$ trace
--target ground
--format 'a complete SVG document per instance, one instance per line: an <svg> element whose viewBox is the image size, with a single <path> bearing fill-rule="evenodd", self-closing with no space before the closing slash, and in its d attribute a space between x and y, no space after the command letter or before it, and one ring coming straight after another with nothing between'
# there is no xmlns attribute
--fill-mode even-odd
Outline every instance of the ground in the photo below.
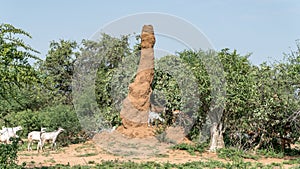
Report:
<svg viewBox="0 0 300 169"><path fill-rule="evenodd" d="M201 154L191 155L187 152L183 150L173 150L169 148L172 144L167 142L161 143L154 137L150 137L146 139L137 139L129 138L115 131L111 133L102 133L94 137L94 139L80 144L73 144L66 147L61 147L55 151L50 150L49 145L44 152L30 151L20 151L18 155L18 160L19 164L26 162L29 167L53 166L57 164L84 165L93 165L99 163L102 161L114 160L125 161L144 162L149 161L176 163L184 163L194 161L201 161L216 160L226 162L226 160L218 158L216 153L210 152L205 152ZM245 161L258 162L265 164L278 163L289 160L289 158L284 158L280 159L274 158L262 158L258 160L245 159ZM289 168L292 165L284 165L285 168ZM187 142L187 139L182 141Z"/></svg>

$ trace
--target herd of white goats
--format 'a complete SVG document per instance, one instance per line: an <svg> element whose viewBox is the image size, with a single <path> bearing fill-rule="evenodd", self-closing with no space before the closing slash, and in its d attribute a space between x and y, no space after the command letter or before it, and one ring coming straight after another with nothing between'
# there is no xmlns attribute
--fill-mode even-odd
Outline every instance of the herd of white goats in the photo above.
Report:
<svg viewBox="0 0 300 169"><path fill-rule="evenodd" d="M41 131L33 131L28 134L28 151L32 151L31 146L34 141L36 141L38 142L37 146L37 150L43 150L43 147L46 141L51 141L52 143L52 149L56 148L56 140L58 135L64 130L63 128L59 127L58 130L50 132L46 132L46 128L41 128ZM18 131L22 130L22 128L21 126L17 126L17 127L10 128L2 127L2 129L0 131L0 141L3 143L8 143L10 142L10 138L14 137L18 138L19 137L17 134Z"/></svg>
<svg viewBox="0 0 300 169"><path fill-rule="evenodd" d="M41 130L39 131L33 131L28 134L28 148L27 146L28 152L32 150L31 146L34 141L37 141L37 151L42 150L44 145L46 141L51 141L52 143L52 149L56 148L56 141L57 137L64 129L60 127L59 126L58 130L50 132L46 132L46 128L41 128ZM20 125L16 127L10 128L3 127L0 131L0 141L3 143L8 143L10 142L10 138L14 137L18 138L17 132L23 129ZM155 112L149 111L148 122L148 126L151 126L155 120L160 120L158 121L164 122L164 120L160 115L160 114ZM176 110L172 112L175 117L181 115L179 114L184 114L180 111ZM114 126L113 131L115 128Z"/></svg>

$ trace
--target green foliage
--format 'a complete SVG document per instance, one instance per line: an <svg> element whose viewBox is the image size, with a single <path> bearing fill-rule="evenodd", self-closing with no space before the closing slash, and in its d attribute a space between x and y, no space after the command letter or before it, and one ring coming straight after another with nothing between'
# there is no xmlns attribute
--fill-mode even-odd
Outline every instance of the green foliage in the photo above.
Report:
<svg viewBox="0 0 300 169"><path fill-rule="evenodd" d="M184 102L182 93L181 89L179 85L181 80L183 80L179 78L184 75L184 71L179 72L176 68L174 70L174 66L180 66L178 65L174 65L176 61L177 62L181 62L179 58L175 56L166 56L161 58L155 62L155 72L153 81L152 86L153 91L152 92L150 100L152 105L162 107L166 107L165 113L164 115L168 125L171 125L173 117L172 110L180 110L183 106Z"/></svg>
<svg viewBox="0 0 300 169"><path fill-rule="evenodd" d="M127 86L130 84L126 82L127 78L122 76L128 76L127 72L133 69L128 69L124 72L122 71L122 63L128 58L133 58L129 56L130 50L128 40L128 36L123 36L120 38L115 38L105 34L98 40L96 41L90 41L84 40L82 43L81 53L76 62L76 75L74 79L74 86L78 88L74 94L74 101L76 110L82 122L90 121L88 125L84 126L88 131L98 131L102 129L116 125L120 125L120 121L119 114L121 106L121 103L127 92Z"/></svg>
<svg viewBox="0 0 300 169"><path fill-rule="evenodd" d="M17 133L20 135L18 136L24 137L26 138L29 132L34 131L40 131L40 129L42 126L42 120L40 117L40 116L39 112L28 110L24 110L26 111L16 112L18 113L14 112L10 113L4 117L4 120L8 122L7 123L5 126L9 127L22 126L23 129Z"/></svg>
<svg viewBox="0 0 300 169"><path fill-rule="evenodd" d="M261 145L267 148L266 146L276 149L279 145L281 140L288 137L290 143L293 143L299 136L299 114L295 113L299 111L299 100L295 98L295 88L292 84L298 83L296 77L290 77L289 63L285 64L279 63L280 64L275 64L271 67L264 64L260 67L259 73L257 76L257 89L258 93L257 102L258 106L254 109L253 114L251 121L255 121L256 125L251 127L255 131L261 135L260 139L265 143ZM282 145L283 148L286 145Z"/></svg>
<svg viewBox="0 0 300 169"><path fill-rule="evenodd" d="M229 144L234 145L240 148L247 148L245 147L250 145L244 145L245 143L240 141L243 138L237 137L231 137L237 133L247 133L249 128L253 121L250 121L252 114L258 104L256 103L257 99L257 94L255 76L254 72L255 68L250 63L247 56L240 56L236 51L230 52L229 49L223 49L218 55L223 66L224 71L225 75L226 85L226 98L225 102L226 104L225 108L223 112L223 122L226 128L226 133L230 137Z"/></svg>
<svg viewBox="0 0 300 169"><path fill-rule="evenodd" d="M172 146L173 151L174 150L186 150L189 154L193 155L197 155L194 153L198 152L199 153L203 153L207 147L208 145L205 143L200 144L200 143L193 144L181 143L182 144L178 144L174 146Z"/></svg>
<svg viewBox="0 0 300 169"><path fill-rule="evenodd" d="M46 57L46 60L38 63L39 67L40 75L43 85L42 87L45 92L49 91L48 99L54 99L54 101L61 102L65 104L71 104L72 98L71 96L72 88L71 84L74 71L74 63L76 59L78 54L76 50L78 47L76 42L72 41L60 40L59 42L53 41L50 44L50 48Z"/></svg>
<svg viewBox="0 0 300 169"><path fill-rule="evenodd" d="M199 99L201 100L201 107L195 114L197 118L190 134L190 138L196 138L203 126L204 122L209 123L205 117L209 116L211 120L210 112L216 111L223 106L215 102L216 99L220 104L224 99L225 103L225 108L222 112L222 116L212 118L221 120L225 127L226 132L224 138L227 139L227 145L232 145L238 148L246 149L268 145L275 148L280 142L275 140L288 137L293 142L300 136L298 131L299 127L299 113L295 113L299 110L299 99L295 99L295 91L299 82L298 75L294 77L300 69L297 69L297 57L299 57L299 52L294 52L292 61L285 63L275 63L271 66L264 64L257 66L251 65L248 59L248 55L244 56L240 56L236 51L230 52L229 49L223 49L216 55L221 62L225 79L220 78L219 83L216 77L219 74L214 74L213 70L216 66L206 67L209 65L218 65L211 60L213 53L185 51L178 54L190 68L197 80L198 84ZM222 82L226 89L226 95L219 95L214 98L214 86L219 86L222 91Z"/></svg>
<svg viewBox="0 0 300 169"><path fill-rule="evenodd" d="M38 52L25 43L21 38L23 36L26 38L32 38L28 33L9 24L0 24L0 109L2 116L12 111L18 111L23 110L29 107L30 103L27 99L30 100L31 94L24 95L20 95L20 91L23 92L25 88L25 90L32 89L32 85L38 82L37 73L34 69L29 63L28 59L39 60L34 54Z"/></svg>
<svg viewBox="0 0 300 169"><path fill-rule="evenodd" d="M69 144L72 142L76 141L77 137L83 137L80 135L82 130L81 124L80 124L76 114L72 106L59 104L61 105L47 107L42 110L38 111L34 111L28 110L15 113L11 113L4 117L4 119L7 123L6 124L7 127L22 126L23 130L19 131L19 135L24 138L27 138L28 133L32 131L40 131L41 127L46 127L48 131L53 131L58 129L58 127L62 127L66 130L58 136L58 142L63 145Z"/></svg>
<svg viewBox="0 0 300 169"><path fill-rule="evenodd" d="M12 144L0 144L0 155L1 153L0 160L0 168L22 168L21 166L17 166L17 161L18 143L19 139L12 139Z"/></svg>
<svg viewBox="0 0 300 169"><path fill-rule="evenodd" d="M155 60L155 74L152 86L153 90L151 101L154 105L164 106L168 108L163 116L166 120L168 125L174 125L172 110L178 109L184 112L186 116L184 123L186 131L191 139L195 140L204 135L210 136L208 130L212 121L217 121L222 123L224 127L224 137L227 146L233 146L239 150L226 150L230 154L240 154L244 149L266 148L280 155L280 150L290 143L294 143L299 138L300 110L299 98L300 84L300 42L296 41L297 49L287 54L285 62L264 63L258 66L252 65L248 59L249 55L242 56L235 51L224 49L219 52L209 51L197 51L187 50L177 53L178 56L166 56ZM127 35L117 38L104 34L96 41L83 40L80 52L76 42L63 40L57 42L52 41L45 61L39 61L35 68L29 64L29 59L40 60L34 55L38 52L25 43L20 37L31 38L28 33L9 24L0 24L0 124L9 127L20 125L24 128L19 134L24 138L31 130L40 130L40 127L46 127L50 130L54 130L61 126L67 130L60 136L64 143L70 142L70 138L76 138L81 130L80 123L89 131L98 131L104 128L120 125L120 118L119 113L124 99L127 95L129 85L135 77L139 61L140 51L139 36L137 36L137 43L134 47L130 48ZM297 153L288 149L288 151L281 151L287 154ZM283 139L288 140L288 144L283 143ZM165 135L160 135L163 141ZM164 128L158 132L163 133ZM73 102L75 110L72 106Z"/></svg>
<svg viewBox="0 0 300 169"><path fill-rule="evenodd" d="M258 160L259 158L259 156L251 154L252 153L246 152L244 151L239 149L233 148L225 148L217 150L218 156L219 158L226 159L234 160L247 159L251 159Z"/></svg>
<svg viewBox="0 0 300 169"><path fill-rule="evenodd" d="M202 104L201 100L199 98L199 92L197 89L198 85L197 80L190 71L190 67L185 61L185 60L177 56L169 55L170 56L165 56L159 59L155 60L155 72L153 81L152 86L153 91L150 99L151 103L155 106L162 107L166 107L165 111L163 115L167 125L175 125L179 126L184 127L186 135L188 134L193 126L193 121L197 121L199 114L200 109L199 109ZM175 119L173 115L173 110L180 110L184 113L184 117ZM196 122L197 124L202 125Z"/></svg>
<svg viewBox="0 0 300 169"><path fill-rule="evenodd" d="M175 79L183 75L178 73L176 70L178 68L174 68L174 62L180 62L180 60L175 56L166 56L161 58L155 62L155 73L153 82L152 87L154 91L152 100L154 105L165 105L170 108L179 109L182 107L181 102L181 98L182 98L178 80L180 79Z"/></svg>
<svg viewBox="0 0 300 169"><path fill-rule="evenodd" d="M284 161L283 164L289 164L287 165L298 164L299 165L300 163L300 159L298 158L294 159L291 159L287 161ZM299 166L298 166L298 167L299 167Z"/></svg>
<svg viewBox="0 0 300 169"><path fill-rule="evenodd" d="M263 156L267 158L284 158L284 152L273 149L261 149L263 150L258 150L258 154Z"/></svg>
<svg viewBox="0 0 300 169"><path fill-rule="evenodd" d="M195 104L196 108L193 112L193 116L194 124L191 129L188 136L193 140L197 140L201 142L207 140L210 134L209 129L214 121L218 123L221 121L223 111L225 95L225 90L226 82L224 78L224 73L222 65L219 61L218 57L218 53L214 51L198 51L186 50L178 53L179 57L186 63L189 71L190 76L195 77L196 84L191 91L196 92L194 100L199 100L199 102Z"/></svg>
<svg viewBox="0 0 300 169"><path fill-rule="evenodd" d="M64 128L66 130L59 135L58 140L62 145L70 144L73 140L74 139L78 136L82 129L81 125L79 122L77 115L74 110L72 106L66 105L59 105L55 106L47 107L40 112L40 120L42 121L41 126L47 128L47 131L51 131L56 130L60 127Z"/></svg>
<svg viewBox="0 0 300 169"><path fill-rule="evenodd" d="M158 168L171 169L177 168L184 169L190 169L209 168L213 169L214 168L221 168L232 169L241 168L254 169L258 168L265 169L271 169L277 167L282 167L284 166L280 163L273 163L268 165L264 165L260 163L255 163L240 161L226 162L228 163L213 160L189 162L181 164L163 163L151 162L147 162L137 163L130 161L126 162L122 162L117 160L114 160L110 161L103 161L99 164L97 164L94 166L88 165L90 166L84 166L76 165L74 166L58 164L58 165L46 167L49 169L55 168L68 169L79 169L77 168L86 169L92 168L111 169L117 169L121 168L132 169L141 169L139 168L148 169Z"/></svg>

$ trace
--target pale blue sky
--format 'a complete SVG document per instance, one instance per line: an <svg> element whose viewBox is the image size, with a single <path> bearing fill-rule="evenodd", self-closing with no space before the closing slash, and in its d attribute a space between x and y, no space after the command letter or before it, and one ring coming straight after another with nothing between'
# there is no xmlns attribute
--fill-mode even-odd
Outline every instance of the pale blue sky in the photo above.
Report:
<svg viewBox="0 0 300 169"><path fill-rule="evenodd" d="M191 23L203 32L217 50L224 48L236 49L241 54L253 53L250 59L252 63L257 64L270 60L281 59L284 52L289 52L290 48L295 49L295 40L300 39L300 0L216 0L206 1L200 0L188 1L171 0L159 1L144 1L140 0L132 1L111 0L107 1L85 0L87 1L55 0L46 0L42 1L34 0L28 0L24 1L16 0L0 0L0 23L9 23L15 26L23 29L31 34L33 39L25 41L33 47L41 52L40 58L44 58L47 52L51 40L56 40L63 39L80 41L89 38L98 30L106 24L112 21L125 16L145 12L160 12L180 17Z"/></svg>

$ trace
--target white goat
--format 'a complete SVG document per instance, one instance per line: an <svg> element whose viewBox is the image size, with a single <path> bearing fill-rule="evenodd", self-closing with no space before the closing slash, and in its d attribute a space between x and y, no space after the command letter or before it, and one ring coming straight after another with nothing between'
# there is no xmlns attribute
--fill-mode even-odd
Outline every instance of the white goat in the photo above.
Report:
<svg viewBox="0 0 300 169"><path fill-rule="evenodd" d="M148 127L152 125L152 123L156 120L160 120L158 121L164 122L165 120L161 117L159 113L155 112L149 111L148 120Z"/></svg>
<svg viewBox="0 0 300 169"><path fill-rule="evenodd" d="M53 151L56 146L56 140L58 135L63 131L64 131L64 129L60 127L59 126L58 130L51 132L45 132L41 134L41 148L43 151L43 148L45 141L51 140L52 142L52 146L51 148Z"/></svg>
<svg viewBox="0 0 300 169"><path fill-rule="evenodd" d="M33 131L28 134L28 151L31 151L32 150L31 146L33 142L34 141L38 141L37 147L37 151L39 151L39 148L40 150L42 145L41 142L42 144L41 140L41 136L43 132L44 133L46 129L47 128L41 128L41 131Z"/></svg>
<svg viewBox="0 0 300 169"><path fill-rule="evenodd" d="M10 128L2 127L2 130L0 130L1 135L0 137L0 141L3 142L9 143L10 141L8 140L12 137L20 138L19 137L16 133L18 132L16 131L19 131L23 129L21 126L17 126L17 127Z"/></svg>

